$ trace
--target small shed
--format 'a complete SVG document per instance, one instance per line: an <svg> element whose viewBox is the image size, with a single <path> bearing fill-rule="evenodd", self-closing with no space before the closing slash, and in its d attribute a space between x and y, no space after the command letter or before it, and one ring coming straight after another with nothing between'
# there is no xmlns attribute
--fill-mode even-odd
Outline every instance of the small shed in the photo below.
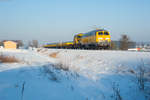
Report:
<svg viewBox="0 0 150 100"><path fill-rule="evenodd" d="M18 45L17 46L17 42L11 41L7 41L3 42L3 44L5 49L17 49Z"/></svg>

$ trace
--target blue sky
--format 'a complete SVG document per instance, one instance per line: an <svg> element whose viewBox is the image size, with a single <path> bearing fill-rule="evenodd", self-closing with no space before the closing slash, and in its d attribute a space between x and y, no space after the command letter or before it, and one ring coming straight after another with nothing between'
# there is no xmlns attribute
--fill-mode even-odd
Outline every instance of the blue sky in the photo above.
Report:
<svg viewBox="0 0 150 100"><path fill-rule="evenodd" d="M110 32L114 41L120 38L121 34L127 34L132 40L137 41L149 41L150 35L150 0L0 0L0 40L7 39L29 40L36 39L42 42L48 42L68 41L73 40L73 35L80 32L84 33L92 30L97 27L104 28Z"/></svg>

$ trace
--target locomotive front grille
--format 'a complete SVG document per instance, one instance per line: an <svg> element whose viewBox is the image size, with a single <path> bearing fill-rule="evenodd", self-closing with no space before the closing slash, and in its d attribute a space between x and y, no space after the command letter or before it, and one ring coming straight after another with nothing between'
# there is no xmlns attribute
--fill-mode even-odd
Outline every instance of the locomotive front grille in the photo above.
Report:
<svg viewBox="0 0 150 100"><path fill-rule="evenodd" d="M102 40L104 41L99 41L97 44L101 46L106 46L111 45L109 44L111 43L106 40Z"/></svg>

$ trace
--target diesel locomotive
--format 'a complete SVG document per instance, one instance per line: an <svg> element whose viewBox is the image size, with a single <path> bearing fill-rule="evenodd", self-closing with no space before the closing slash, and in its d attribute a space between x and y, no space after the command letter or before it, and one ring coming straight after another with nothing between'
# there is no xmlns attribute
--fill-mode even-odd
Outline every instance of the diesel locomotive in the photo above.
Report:
<svg viewBox="0 0 150 100"><path fill-rule="evenodd" d="M43 46L46 48L61 48L76 49L109 49L111 46L111 38L110 34L107 30L101 29L96 29L98 30L94 30L86 33L80 33L76 35L75 34L73 41L58 43L53 43L45 45Z"/></svg>

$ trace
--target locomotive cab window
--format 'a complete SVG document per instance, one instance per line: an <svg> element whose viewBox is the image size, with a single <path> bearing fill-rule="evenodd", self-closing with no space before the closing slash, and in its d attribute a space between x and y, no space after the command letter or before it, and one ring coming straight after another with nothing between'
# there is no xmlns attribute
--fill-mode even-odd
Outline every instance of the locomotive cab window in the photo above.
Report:
<svg viewBox="0 0 150 100"><path fill-rule="evenodd" d="M98 35L103 35L103 32L99 32Z"/></svg>
<svg viewBox="0 0 150 100"><path fill-rule="evenodd" d="M104 35L109 35L109 33L108 32L104 32Z"/></svg>
<svg viewBox="0 0 150 100"><path fill-rule="evenodd" d="M81 38L81 36L77 36L77 38Z"/></svg>

